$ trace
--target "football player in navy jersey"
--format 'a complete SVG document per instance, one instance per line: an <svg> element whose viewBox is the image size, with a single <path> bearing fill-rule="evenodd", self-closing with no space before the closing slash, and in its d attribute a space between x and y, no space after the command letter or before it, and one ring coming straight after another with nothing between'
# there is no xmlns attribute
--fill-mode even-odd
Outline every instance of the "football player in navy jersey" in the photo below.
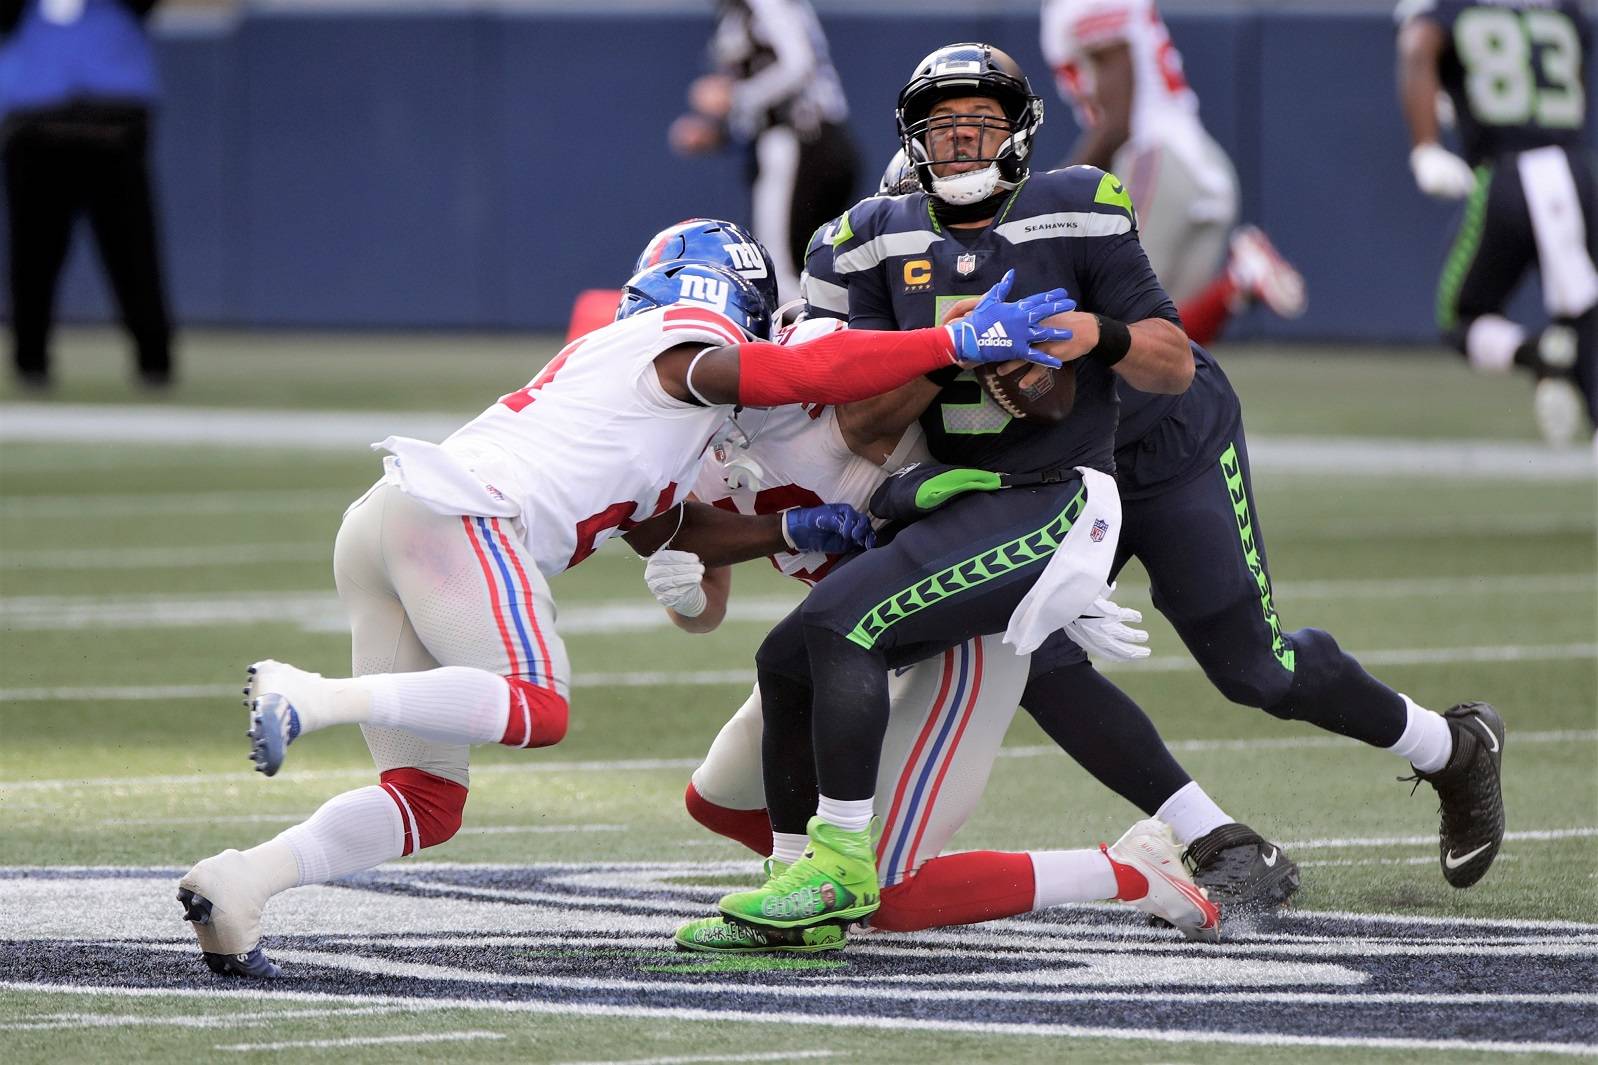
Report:
<svg viewBox="0 0 1598 1065"><path fill-rule="evenodd" d="M1562 444L1598 422L1598 220L1594 218L1595 188L1592 154L1585 142L1585 64L1593 41L1591 23L1575 0L1404 0L1397 8L1400 100L1412 140L1411 167L1420 190L1437 198L1467 200L1439 285L1436 306L1438 329L1479 371L1505 373L1518 366L1535 377L1534 411L1544 438ZM1543 299L1552 322L1541 331L1529 331L1503 315L1508 299L1534 261L1538 265ZM1439 144L1438 93L1446 93L1456 117L1464 159Z"/></svg>
<svg viewBox="0 0 1598 1065"><path fill-rule="evenodd" d="M1125 514L1114 570L1135 554L1150 573L1153 597L1218 689L1230 699L1286 719L1303 720L1406 757L1442 798L1440 856L1447 881L1464 888L1487 872L1503 835L1503 809L1498 777L1504 725L1489 705L1467 702L1440 716L1375 680L1320 629L1284 632L1275 610L1262 535L1257 528L1239 400L1213 357L1194 345L1192 386L1179 396L1139 389L1137 376L1114 383L1123 407L1113 451ZM925 194L866 200L832 231L834 281L815 242L809 272L823 280L831 314L846 308L852 324L904 329L937 321L940 309L982 288L991 271L1014 267L1032 286L1062 283L1078 299L1080 312L1135 314L1146 295L1130 205L1120 205L1115 178L1084 167L1029 178L1016 161L1016 133L1035 129L1020 71L1001 53L978 46L955 46L930 56L900 98L901 129ZM1023 704L1058 743L1112 789L1163 820L1202 818L1213 804L1161 748L1147 715L1092 667L1074 643L1055 637L1037 651ZM919 415L938 460L1034 469L1055 444L1048 429L1019 425L998 411L973 379L963 374L950 381L921 381L849 411L888 430ZM1285 900L1297 886L1297 871L1276 846L1241 824L1223 823L1189 848L1197 879L1222 903ZM956 163L989 161L987 167L940 166L935 123L951 111L941 104L980 108L955 113L1001 147L971 151L972 139L945 142ZM979 67L936 76L939 58ZM1118 257L1129 277L1105 277L1103 263ZM1080 359L1079 383L1090 378L1102 358ZM1007 455L1002 443L1021 438L1033 445Z"/></svg>
<svg viewBox="0 0 1598 1065"><path fill-rule="evenodd" d="M1069 230L1093 239L1050 243L1057 253L1045 267L1023 258L1001 267L979 232L997 203L1022 186L1042 106L1008 58L981 45L939 51L913 85L957 72L968 92L947 100L909 93L927 105L907 121L922 130L904 144L920 180L957 205L951 218L934 218L925 196L872 198L850 212L833 236L835 269L847 278L852 321L872 301L863 293L857 307L854 275L897 253L893 290L884 282L873 310L888 329L902 328L891 301L908 298L929 323L942 317L933 285L935 246L945 225L970 225L975 241L947 264L977 285L1015 269L1018 284L1043 276L1100 312L1067 311L1048 320L1071 337L1041 345L1057 358L1074 363L1075 400L1071 418L1052 425L1009 418L974 383L946 420L923 419L936 458L1009 474L1022 486L969 494L898 530L888 545L847 560L766 638L757 656L764 713L765 782L772 829L785 837L809 833L807 854L755 891L726 896L720 910L736 922L793 929L868 916L877 906L876 868L869 827L882 738L888 714L887 669L928 657L975 635L1004 632L1035 583L1076 547L1061 548L1078 521L1104 535L1095 517L1111 496L1117 377L1125 376L1152 391L1181 392L1192 377L1192 357L1177 317L1136 242L1130 201L1116 180L1094 169L1049 176L1027 200L1039 208L1018 243ZM897 211L914 201L920 214Z"/></svg>

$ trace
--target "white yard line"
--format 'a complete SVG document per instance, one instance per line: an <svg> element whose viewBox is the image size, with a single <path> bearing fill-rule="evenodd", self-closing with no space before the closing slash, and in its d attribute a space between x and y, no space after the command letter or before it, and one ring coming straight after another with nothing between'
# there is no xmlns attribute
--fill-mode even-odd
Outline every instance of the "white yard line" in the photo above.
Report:
<svg viewBox="0 0 1598 1065"><path fill-rule="evenodd" d="M271 1010L192 1016L148 1016L125 1014L85 1013L64 1013L29 1015L14 1022L0 1023L0 1030L42 1030L80 1028L165 1026L204 1029L224 1029L267 1026L287 1020L378 1015L417 1011L416 1007L389 1005L365 1007Z"/></svg>
<svg viewBox="0 0 1598 1065"><path fill-rule="evenodd" d="M18 403L0 405L0 442L158 443L281 449L355 451L392 433L439 441L460 426L460 417L416 412L261 410ZM1364 473L1450 479L1510 477L1523 481L1588 481L1596 475L1591 449L1554 450L1532 442L1326 436L1264 436L1249 441L1251 466L1258 471L1352 475Z"/></svg>
<svg viewBox="0 0 1598 1065"><path fill-rule="evenodd" d="M1283 841L1282 847L1295 851L1357 847L1437 845L1438 835L1423 835L1383 837L1352 837ZM1527 830L1506 832L1504 838L1508 841L1548 841L1565 839L1598 837L1598 827L1576 827L1571 828L1548 830Z"/></svg>
<svg viewBox="0 0 1598 1065"><path fill-rule="evenodd" d="M44 595L0 597L0 622L11 631L43 631L164 626L254 625L269 621L298 624L314 631L346 631L344 607L332 591L310 591L234 592L211 595ZM1480 598L1490 596L1591 597L1598 584L1598 573L1572 572L1419 578L1317 580L1279 583L1273 590L1280 598L1310 600ZM557 628L564 636L666 630L671 622L659 607L642 596L636 599L576 603L562 608ZM248 561L251 551L261 550L263 559L279 548L226 547L181 549L135 549L128 568ZM76 556L89 560L85 568L111 568L122 552L92 550L81 555L71 550L5 554L1 563L7 568L76 568L65 560ZM786 616L798 601L796 597L769 596L738 599L729 604L728 621L769 624ZM317 554L295 545L281 545L281 554L299 559L331 558L330 545ZM1149 600L1147 586L1129 584L1118 598L1141 605ZM49 566L34 566L33 557L50 560Z"/></svg>
<svg viewBox="0 0 1598 1065"><path fill-rule="evenodd" d="M7 570L130 570L156 568L187 568L330 560L332 546L326 543L272 544L104 549L98 548L64 549L10 550L0 555L0 566Z"/></svg>
<svg viewBox="0 0 1598 1065"><path fill-rule="evenodd" d="M828 1050L807 1050L803 1051L785 1051L765 1053L743 1053L660 1057L637 1059L612 1059L600 1061L563 1062L556 1065L696 1065L700 1063L782 1061L817 1059L836 1056L836 1052Z"/></svg>
<svg viewBox="0 0 1598 1065"><path fill-rule="evenodd" d="M1098 1038L1198 1045L1209 1044L1276 1047L1336 1047L1362 1050L1401 1049L1498 1053L1532 1053L1591 1056L1598 1047L1554 1042L1340 1036L1308 1036L1244 1032L1207 1032L1052 1024L1008 1024L1000 1022L954 1021L936 1018L883 1018L787 1009L770 1013L740 1010L507 1001L464 998L371 997L254 989L248 991L171 989L115 988L0 981L0 986L18 991L68 993L103 996L203 998L218 997L369 1004L422 1003L437 1010L472 1009L517 1013L703 1022L727 1025L762 1023L847 1029L856 1028L889 1031L940 1031L996 1035L1029 1035L1053 1039Z"/></svg>
<svg viewBox="0 0 1598 1065"><path fill-rule="evenodd" d="M467 1030L463 1031L383 1036L350 1037L334 1039L316 1039L255 1043L219 1044L213 1046L213 1050L232 1052L252 1052L297 1049L327 1049L348 1047L421 1044L445 1042L461 1042L481 1040L502 1040L508 1037L501 1033L483 1030Z"/></svg>
<svg viewBox="0 0 1598 1065"><path fill-rule="evenodd" d="M0 798L12 793L143 787L173 787L220 784L257 779L253 771L94 778L57 778L0 783ZM529 761L523 764L473 767L473 776L533 773L636 772L697 769L701 758L663 758L659 759L571 760ZM1285 750L1358 747L1356 740L1330 736L1307 736L1294 738L1274 738L1170 741L1167 746L1174 752ZM1548 730L1511 733L1515 744L1561 744L1598 741L1598 730ZM328 781L371 776L370 767L295 772L295 781ZM1028 758L1044 756L1063 756L1057 747L1038 745L1000 748L999 758Z"/></svg>
<svg viewBox="0 0 1598 1065"><path fill-rule="evenodd" d="M196 492L13 496L0 498L0 519L89 518L108 518L165 515L238 515L287 512L341 511L359 495L358 491L289 489L285 490L244 490Z"/></svg>

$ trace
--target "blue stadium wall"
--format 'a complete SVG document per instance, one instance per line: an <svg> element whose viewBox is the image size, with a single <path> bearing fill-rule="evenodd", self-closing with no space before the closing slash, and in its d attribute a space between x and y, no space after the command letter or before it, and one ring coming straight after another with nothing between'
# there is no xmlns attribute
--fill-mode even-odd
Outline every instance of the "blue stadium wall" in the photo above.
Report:
<svg viewBox="0 0 1598 1065"><path fill-rule="evenodd" d="M739 154L681 161L665 147L665 130L699 66L710 25L709 3L701 10L358 10L250 9L238 18L165 18L156 28L165 89L157 156L171 290L181 322L242 326L476 329L561 328L577 290L620 283L641 243L662 224L694 214L743 217L748 209ZM1455 208L1426 200L1413 187L1394 92L1392 23L1384 12L1288 9L1168 15L1210 129L1233 156L1242 178L1244 218L1264 226L1309 278L1310 311L1295 323L1254 315L1233 329L1233 337L1429 340L1434 286ZM1001 44L1021 59L1048 103L1040 161L1062 160L1076 132L1070 110L1056 98L1039 51L1035 8L1007 8L973 14L843 10L828 6L823 19L853 107L852 125L872 170L895 149L892 104L904 77L923 54L950 40L985 39ZM63 293L64 317L106 318L109 300L82 233Z"/></svg>

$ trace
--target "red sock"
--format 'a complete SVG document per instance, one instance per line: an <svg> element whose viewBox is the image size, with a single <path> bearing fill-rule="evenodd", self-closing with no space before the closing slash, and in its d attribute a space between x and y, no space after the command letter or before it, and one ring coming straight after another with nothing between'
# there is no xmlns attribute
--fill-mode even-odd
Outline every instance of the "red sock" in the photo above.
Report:
<svg viewBox="0 0 1598 1065"><path fill-rule="evenodd" d="M881 891L881 906L870 919L872 926L891 931L914 931L937 927L975 923L1031 912L1036 894L1032 861L1026 853L979 851L937 857L924 863L909 879Z"/></svg>
<svg viewBox="0 0 1598 1065"><path fill-rule="evenodd" d="M745 845L763 858L772 854L773 840L769 817L765 809L741 810L720 806L705 799L690 781L685 794L685 807L694 820L711 831Z"/></svg>
<svg viewBox="0 0 1598 1065"><path fill-rule="evenodd" d="M1232 304L1238 293L1237 287L1228 273L1224 271L1202 291L1185 302L1178 308L1185 330L1190 340L1203 346L1207 345L1220 335L1233 312Z"/></svg>
<svg viewBox="0 0 1598 1065"><path fill-rule="evenodd" d="M1146 876L1133 867L1116 861L1108 852L1108 844L1100 843L1100 849L1112 867L1117 883L1117 901L1135 901L1143 898L1148 894L1149 886Z"/></svg>

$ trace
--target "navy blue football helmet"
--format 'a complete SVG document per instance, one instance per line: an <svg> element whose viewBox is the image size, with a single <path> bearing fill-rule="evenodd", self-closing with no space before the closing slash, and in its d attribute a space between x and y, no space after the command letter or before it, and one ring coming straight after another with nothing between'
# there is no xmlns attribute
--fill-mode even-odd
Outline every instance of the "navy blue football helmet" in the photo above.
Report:
<svg viewBox="0 0 1598 1065"><path fill-rule="evenodd" d="M728 268L713 264L693 261L675 261L647 267L626 282L616 315L618 321L648 310L677 305L709 308L726 317L751 337L767 341L771 332L771 310L764 297L749 280Z"/></svg>
<svg viewBox="0 0 1598 1065"><path fill-rule="evenodd" d="M976 203L1000 190L1013 189L1027 176L1033 141L1043 120L1043 105L1014 58L989 44L971 42L947 45L924 57L899 95L896 116L901 145L923 190L949 204ZM978 96L994 100L1006 115L1007 135L992 157L979 158L990 165L984 169L941 178L933 174L927 135L937 126L947 126L960 119L983 128L996 120L973 116L929 117L931 109L942 100Z"/></svg>
<svg viewBox="0 0 1598 1065"><path fill-rule="evenodd" d="M778 295L774 264L765 247L743 227L727 221L693 217L658 232L646 245L634 267L635 274L649 266L668 262L690 260L709 263L731 269L750 281L766 300L768 308L775 309Z"/></svg>

